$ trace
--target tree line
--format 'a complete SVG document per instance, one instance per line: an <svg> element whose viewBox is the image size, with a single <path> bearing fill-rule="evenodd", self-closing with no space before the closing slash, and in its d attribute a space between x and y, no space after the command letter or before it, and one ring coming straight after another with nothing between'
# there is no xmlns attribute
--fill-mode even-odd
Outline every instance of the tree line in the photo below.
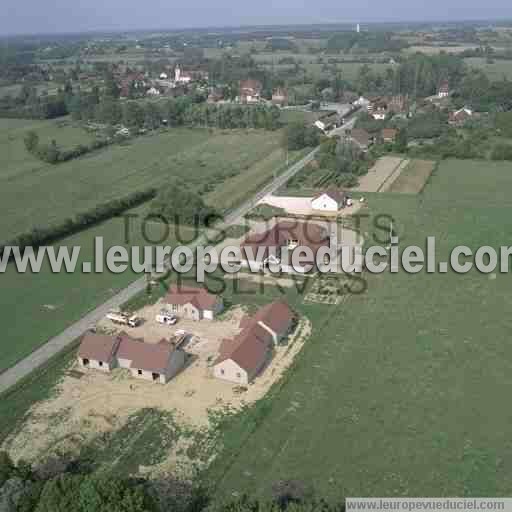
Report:
<svg viewBox="0 0 512 512"><path fill-rule="evenodd" d="M102 221L107 220L128 210L146 202L156 197L157 192L153 187L146 190L135 192L123 198L110 201L103 203L88 211L76 214L55 225L47 227L35 227L29 231L20 234L13 239L0 244L0 254L2 254L6 246L17 246L22 250L26 247L36 247L49 244L87 228Z"/></svg>
<svg viewBox="0 0 512 512"><path fill-rule="evenodd" d="M51 459L35 467L20 459L16 465L6 452L0 452L0 511L5 512L165 512L172 510L186 512L344 512L344 505L334 505L316 496L310 486L296 480L284 480L276 482L272 487L271 497L266 501L258 500L243 496L237 499L219 500L213 491L203 487L190 485L185 487L181 482L163 482L162 484L174 491L175 496L167 497L158 494L153 483L145 479L129 477L125 478L109 473L96 471L85 461L67 459L63 457L59 459Z"/></svg>
<svg viewBox="0 0 512 512"><path fill-rule="evenodd" d="M24 136L24 144L28 152L47 163L54 164L71 160L107 146L119 140L124 140L125 137L104 138L104 139L97 138L88 144L80 144L69 150L62 150L57 144L56 140L52 140L49 144L41 144L37 133L31 130Z"/></svg>

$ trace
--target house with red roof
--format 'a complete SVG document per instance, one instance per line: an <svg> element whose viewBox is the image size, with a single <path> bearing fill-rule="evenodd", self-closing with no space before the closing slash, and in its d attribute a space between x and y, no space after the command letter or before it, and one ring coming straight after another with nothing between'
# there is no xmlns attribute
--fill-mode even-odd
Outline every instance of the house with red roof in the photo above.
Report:
<svg viewBox="0 0 512 512"><path fill-rule="evenodd" d="M261 94L263 87L262 83L259 80L249 79L240 81L239 92L239 98L241 103L258 103L261 98Z"/></svg>
<svg viewBox="0 0 512 512"><path fill-rule="evenodd" d="M205 319L212 320L223 311L223 302L221 297L210 293L203 288L187 287L180 285L172 285L167 295L164 299L170 310L177 315L194 320L200 320Z"/></svg>
<svg viewBox="0 0 512 512"><path fill-rule="evenodd" d="M456 111L450 113L449 116L448 123L453 126L461 126L465 124L469 120L473 117L473 111L466 107L464 107Z"/></svg>
<svg viewBox="0 0 512 512"><path fill-rule="evenodd" d="M241 253L241 264L254 270L258 270L278 266L281 271L288 272L298 271L305 272L309 269L313 269L316 263L316 253L323 247L329 248L331 238L329 230L324 226L317 223L296 221L278 221L271 228L264 232L251 232L240 245ZM295 250L302 255L300 263L302 270L293 268L292 264ZM304 254L302 248L310 249L310 256Z"/></svg>
<svg viewBox="0 0 512 512"><path fill-rule="evenodd" d="M153 344L134 339L124 333L118 337L119 343L116 354L117 363L120 368L129 369L133 377L141 379L165 384L170 380L184 367L186 358L185 352L175 347L167 340L163 339L159 343Z"/></svg>
<svg viewBox="0 0 512 512"><path fill-rule="evenodd" d="M86 333L82 338L78 353L78 360L81 367L90 368L106 372L109 372L118 365L117 364L115 357L119 342L118 338L107 335L92 333Z"/></svg>
<svg viewBox="0 0 512 512"><path fill-rule="evenodd" d="M214 377L243 385L249 384L262 370L268 363L272 356L275 344L288 335L292 327L295 316L293 312L283 300L262 307L253 317L246 317L241 322L242 331L235 338L224 340L220 348L219 355L213 367Z"/></svg>
<svg viewBox="0 0 512 512"><path fill-rule="evenodd" d="M156 344L146 343L141 340L136 340L123 333L117 336L104 335L90 332L83 335L78 353L78 364L85 369L94 369L106 372L110 372L115 368L129 369L133 377L141 379L164 384L174 377L185 365L186 353L169 341L164 339Z"/></svg>
<svg viewBox="0 0 512 512"><path fill-rule="evenodd" d="M322 211L332 212L336 212L345 206L347 198L346 194L342 191L332 188L318 194L311 200L311 206L313 210Z"/></svg>
<svg viewBox="0 0 512 512"><path fill-rule="evenodd" d="M439 88L438 89L438 95L437 93L438 98L445 98L449 96L450 94L450 85L448 80L443 80L440 84Z"/></svg>

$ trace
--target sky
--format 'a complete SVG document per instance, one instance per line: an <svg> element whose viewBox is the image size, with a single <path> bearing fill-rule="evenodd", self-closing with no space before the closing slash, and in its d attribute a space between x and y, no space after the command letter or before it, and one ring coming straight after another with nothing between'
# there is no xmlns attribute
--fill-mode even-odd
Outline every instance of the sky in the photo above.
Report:
<svg viewBox="0 0 512 512"><path fill-rule="evenodd" d="M147 29L166 29L226 26L281 24L365 22L392 21L432 21L512 18L512 4L510 0L398 0L258 0L254 2L246 0L102 0L24 0L0 0L0 34L5 35L21 33L64 33L86 31Z"/></svg>

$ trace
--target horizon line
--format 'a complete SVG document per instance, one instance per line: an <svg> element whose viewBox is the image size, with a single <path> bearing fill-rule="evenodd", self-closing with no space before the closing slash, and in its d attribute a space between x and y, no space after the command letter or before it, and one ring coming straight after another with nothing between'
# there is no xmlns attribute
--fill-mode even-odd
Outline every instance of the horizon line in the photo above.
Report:
<svg viewBox="0 0 512 512"><path fill-rule="evenodd" d="M73 31L53 32L17 32L0 34L0 40L8 38L25 37L49 37L103 34L126 34L158 32L169 33L208 31L220 32L225 31L238 31L273 29L280 28L305 27L331 27L345 25L382 25L405 24L417 25L467 23L482 23L507 24L512 23L512 14L510 18L499 17L495 18L462 18L458 19L450 18L443 19L439 18L416 20L411 19L370 21L356 20L306 23L308 22L257 24L253 25L241 24L211 26L207 25L203 26L165 27L123 29L119 28L91 29Z"/></svg>

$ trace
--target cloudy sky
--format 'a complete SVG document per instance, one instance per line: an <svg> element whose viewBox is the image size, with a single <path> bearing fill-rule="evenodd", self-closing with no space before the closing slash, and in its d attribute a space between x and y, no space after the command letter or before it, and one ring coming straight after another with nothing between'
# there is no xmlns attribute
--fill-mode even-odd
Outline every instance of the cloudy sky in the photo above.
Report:
<svg viewBox="0 0 512 512"><path fill-rule="evenodd" d="M175 0L53 0L49 2L44 0L1 0L0 34L25 33L46 33L120 29L175 28L272 24L384 21L428 21L432 20L512 18L512 2L508 0L430 0L360 0L356 1L340 0L259 0L255 2L235 0L188 0L184 2Z"/></svg>

